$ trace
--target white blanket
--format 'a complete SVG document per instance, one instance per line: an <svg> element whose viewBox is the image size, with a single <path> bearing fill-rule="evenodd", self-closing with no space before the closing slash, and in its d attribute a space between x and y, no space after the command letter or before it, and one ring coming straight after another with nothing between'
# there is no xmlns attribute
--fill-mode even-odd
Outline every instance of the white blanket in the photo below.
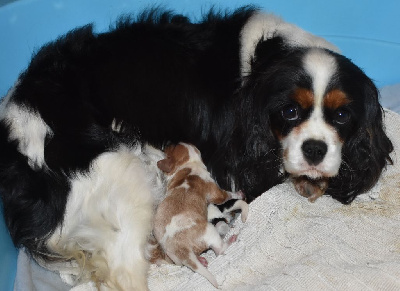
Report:
<svg viewBox="0 0 400 291"><path fill-rule="evenodd" d="M328 196L320 198L313 204L297 194L290 183L285 183L272 188L250 204L250 212L246 224L238 220L231 232L238 234L238 241L232 245L223 256L215 257L211 251L204 255L209 260L209 269L215 276L222 290L351 290L400 290L400 164L400 115L386 110L386 119L387 133L394 143L395 151L392 155L395 166L389 166L376 186L366 194L361 195L350 206L343 205ZM186 268L173 265L164 265L160 267L152 265L149 276L149 290L159 291L176 290L216 290L206 279ZM35 290L19 280L25 275L19 267L17 277L16 290ZM84 284L71 289L75 291L84 290L95 290L93 284ZM67 290L66 285L58 285L58 290ZM27 261L20 255L19 266Z"/></svg>

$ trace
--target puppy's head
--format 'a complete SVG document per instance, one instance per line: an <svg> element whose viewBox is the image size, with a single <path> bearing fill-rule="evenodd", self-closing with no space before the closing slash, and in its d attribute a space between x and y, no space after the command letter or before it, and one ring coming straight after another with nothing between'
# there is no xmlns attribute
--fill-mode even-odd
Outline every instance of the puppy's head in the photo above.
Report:
<svg viewBox="0 0 400 291"><path fill-rule="evenodd" d="M202 162L200 152L196 147L190 144L180 143L176 145L171 145L166 148L165 151L166 158L157 162L157 165L161 170L170 175L176 172L176 170L180 168L184 165L191 162Z"/></svg>
<svg viewBox="0 0 400 291"><path fill-rule="evenodd" d="M372 81L355 65L348 59L338 54L322 48L290 48L284 45L284 40L277 38L259 44L252 65L252 74L247 78L245 86L252 91L254 106L260 110L257 122L280 142L283 168L290 175L296 177L305 177L307 181L324 181L327 193L344 203L351 202L357 194L364 192L375 184L383 168L390 159L389 154L392 150L392 145L382 127L382 109L379 103L377 90Z"/></svg>

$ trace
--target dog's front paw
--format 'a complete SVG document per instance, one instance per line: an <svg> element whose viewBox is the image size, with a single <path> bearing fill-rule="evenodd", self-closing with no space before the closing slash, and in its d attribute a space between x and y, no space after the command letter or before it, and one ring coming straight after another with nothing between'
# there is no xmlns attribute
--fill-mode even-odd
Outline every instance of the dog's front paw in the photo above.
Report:
<svg viewBox="0 0 400 291"><path fill-rule="evenodd" d="M315 202L315 200L322 196L325 192L328 187L328 179L322 179L312 180L306 177L302 176L298 177L294 177L292 180L295 187L295 188L299 194L307 198L311 202Z"/></svg>

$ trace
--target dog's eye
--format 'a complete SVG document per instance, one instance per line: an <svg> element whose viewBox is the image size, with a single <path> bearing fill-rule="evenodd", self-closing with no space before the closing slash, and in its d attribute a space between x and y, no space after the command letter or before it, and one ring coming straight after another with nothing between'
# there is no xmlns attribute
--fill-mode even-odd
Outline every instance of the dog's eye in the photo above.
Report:
<svg viewBox="0 0 400 291"><path fill-rule="evenodd" d="M293 105L289 105L285 107L284 107L281 112L283 118L289 121L293 121L298 119L299 117L298 109L297 106Z"/></svg>
<svg viewBox="0 0 400 291"><path fill-rule="evenodd" d="M334 122L340 125L342 125L346 123L350 120L350 113L347 111L343 109L339 109L335 111L334 118Z"/></svg>

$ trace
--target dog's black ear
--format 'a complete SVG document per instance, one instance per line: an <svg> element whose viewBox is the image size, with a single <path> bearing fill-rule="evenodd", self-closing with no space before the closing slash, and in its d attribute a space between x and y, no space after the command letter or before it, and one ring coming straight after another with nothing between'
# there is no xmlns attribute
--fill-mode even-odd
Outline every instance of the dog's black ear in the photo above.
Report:
<svg viewBox="0 0 400 291"><path fill-rule="evenodd" d="M229 170L228 177L235 177L235 189L243 189L246 193L247 201L250 202L270 188L283 181L283 174L280 170L282 161L281 156L281 147L279 142L272 131L270 117L271 107L275 105L267 98L272 93L265 89L270 87L268 82L260 76L247 80L235 99L236 121L233 135L226 149L229 154L227 156L233 158L227 162Z"/></svg>
<svg viewBox="0 0 400 291"><path fill-rule="evenodd" d="M343 203L350 203L357 195L367 191L375 185L387 163L392 163L389 153L393 151L393 146L391 142L384 131L383 118L383 111L378 100L378 91L372 82L368 79L365 83L363 90L364 99L362 103L364 115L359 118L356 127L357 129L355 134L350 136L343 146L342 153L343 161L338 176L331 180L327 193Z"/></svg>
<svg viewBox="0 0 400 291"><path fill-rule="evenodd" d="M269 67L275 62L284 59L287 54L291 51L289 47L285 44L284 39L279 36L275 36L266 40L260 39L255 48L254 55L250 60L251 66L252 71L256 70L257 71L264 71L260 66L265 67Z"/></svg>

